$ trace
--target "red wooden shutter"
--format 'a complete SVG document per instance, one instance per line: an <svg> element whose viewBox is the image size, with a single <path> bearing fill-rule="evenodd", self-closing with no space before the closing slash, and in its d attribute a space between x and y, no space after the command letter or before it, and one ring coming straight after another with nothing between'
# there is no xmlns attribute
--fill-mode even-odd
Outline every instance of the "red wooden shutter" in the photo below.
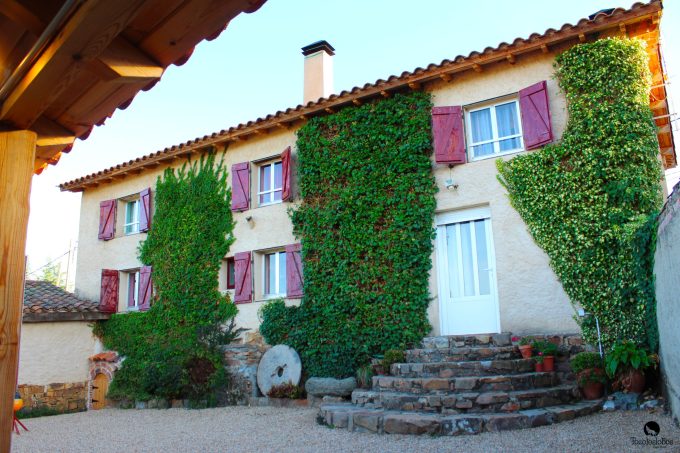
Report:
<svg viewBox="0 0 680 453"><path fill-rule="evenodd" d="M291 186L291 150L290 146L285 149L281 155L282 163L282 201L290 201L292 197Z"/></svg>
<svg viewBox="0 0 680 453"><path fill-rule="evenodd" d="M435 159L437 163L452 164L464 164L466 161L466 156L462 110L462 106L449 106L447 107L434 107L432 111L432 126L434 142Z"/></svg>
<svg viewBox="0 0 680 453"><path fill-rule="evenodd" d="M232 205L231 207L232 211L246 211L249 207L249 194L250 186L249 163L245 162L232 165L231 169L232 175Z"/></svg>
<svg viewBox="0 0 680 453"><path fill-rule="evenodd" d="M285 246L286 258L286 270L287 298L301 298L303 295L303 278L301 254L301 243L289 245Z"/></svg>
<svg viewBox="0 0 680 453"><path fill-rule="evenodd" d="M151 276L152 272L152 266L144 266L139 270L139 275L140 283L139 281L138 304L138 309L141 311L145 311L149 309L151 300L152 288L152 280Z"/></svg>
<svg viewBox="0 0 680 453"><path fill-rule="evenodd" d="M145 232L149 230L151 225L151 189L147 188L140 192L140 214L139 212L140 225L139 226L140 232Z"/></svg>
<svg viewBox="0 0 680 453"><path fill-rule="evenodd" d="M234 257L235 263L235 278L236 282L235 291L234 302L239 303L250 302L252 298L251 260L251 252L242 252L240 253L236 253Z"/></svg>
<svg viewBox="0 0 680 453"><path fill-rule="evenodd" d="M519 100L523 132L524 144L525 149L532 149L540 147L553 141L553 135L548 101L547 86L546 80L523 89L519 93Z"/></svg>
<svg viewBox="0 0 680 453"><path fill-rule="evenodd" d="M113 313L117 312L119 287L119 274L117 270L103 269L101 276L101 285L99 311L106 313Z"/></svg>
<svg viewBox="0 0 680 453"><path fill-rule="evenodd" d="M113 239L115 233L116 211L116 200L107 200L100 203L100 217L98 239L107 240Z"/></svg>

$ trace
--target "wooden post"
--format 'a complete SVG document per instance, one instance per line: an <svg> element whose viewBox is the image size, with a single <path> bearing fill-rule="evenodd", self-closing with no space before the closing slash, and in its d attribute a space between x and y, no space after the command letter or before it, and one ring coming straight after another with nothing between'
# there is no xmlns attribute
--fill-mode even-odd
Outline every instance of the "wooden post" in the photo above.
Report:
<svg viewBox="0 0 680 453"><path fill-rule="evenodd" d="M29 197L34 165L36 134L30 131L16 131L12 132L0 132L0 453L10 453L13 412L13 404L18 368L19 341L23 301L23 292L25 265L25 250L28 218L29 214Z"/></svg>

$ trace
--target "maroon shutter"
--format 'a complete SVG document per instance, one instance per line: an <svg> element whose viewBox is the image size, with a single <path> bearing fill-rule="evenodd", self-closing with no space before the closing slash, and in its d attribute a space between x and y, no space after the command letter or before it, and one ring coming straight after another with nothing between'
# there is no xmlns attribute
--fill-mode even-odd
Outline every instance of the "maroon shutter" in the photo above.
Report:
<svg viewBox="0 0 680 453"><path fill-rule="evenodd" d="M98 239L107 240L113 239L115 233L116 211L116 200L107 200L100 203L100 217Z"/></svg>
<svg viewBox="0 0 680 453"><path fill-rule="evenodd" d="M285 149L281 155L282 163L282 201L290 201L292 193L291 190L291 150L290 146Z"/></svg>
<svg viewBox="0 0 680 453"><path fill-rule="evenodd" d="M234 302L239 303L250 302L252 298L251 260L251 252L243 252L239 253L236 253L234 257L235 263L235 281L236 279Z"/></svg>
<svg viewBox="0 0 680 453"><path fill-rule="evenodd" d="M446 107L434 107L432 111L432 124L434 143L435 159L437 163L452 164L464 164L466 160L462 107L458 106L450 106Z"/></svg>
<svg viewBox="0 0 680 453"><path fill-rule="evenodd" d="M249 162L245 162L232 165L231 169L232 175L232 203L231 207L232 211L246 211L249 207L249 192L250 188L249 177Z"/></svg>
<svg viewBox="0 0 680 453"><path fill-rule="evenodd" d="M303 295L303 282L302 263L300 251L301 251L301 243L289 245L285 246L286 258L286 274L287 296L289 298L301 298Z"/></svg>
<svg viewBox="0 0 680 453"><path fill-rule="evenodd" d="M119 274L117 270L103 269L101 276L101 285L99 311L106 313L113 313L117 312L119 287Z"/></svg>
<svg viewBox="0 0 680 453"><path fill-rule="evenodd" d="M139 275L140 283L139 281L138 304L138 309L141 311L147 311L150 307L152 288L152 280L151 276L152 272L152 266L144 266L139 270Z"/></svg>
<svg viewBox="0 0 680 453"><path fill-rule="evenodd" d="M140 192L140 214L139 212L140 225L139 226L140 232L145 232L149 230L151 225L151 189L147 188Z"/></svg>
<svg viewBox="0 0 680 453"><path fill-rule="evenodd" d="M553 137L549 107L546 80L523 89L519 93L519 100L523 132L524 146L526 150L537 148L553 141Z"/></svg>
<svg viewBox="0 0 680 453"><path fill-rule="evenodd" d="M130 307L134 307L135 305L135 300L137 296L135 293L135 288L136 274L134 273L129 273L128 276L128 301L127 306Z"/></svg>

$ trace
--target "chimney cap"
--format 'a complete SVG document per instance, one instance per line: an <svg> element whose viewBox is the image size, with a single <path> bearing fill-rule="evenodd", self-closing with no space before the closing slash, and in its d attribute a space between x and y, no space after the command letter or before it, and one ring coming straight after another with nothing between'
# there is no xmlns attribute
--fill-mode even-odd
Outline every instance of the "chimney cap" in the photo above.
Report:
<svg viewBox="0 0 680 453"><path fill-rule="evenodd" d="M306 56L310 55L319 51L326 51L330 56L334 55L334 48L325 40L321 40L316 42L315 42L306 46L302 47L302 55Z"/></svg>

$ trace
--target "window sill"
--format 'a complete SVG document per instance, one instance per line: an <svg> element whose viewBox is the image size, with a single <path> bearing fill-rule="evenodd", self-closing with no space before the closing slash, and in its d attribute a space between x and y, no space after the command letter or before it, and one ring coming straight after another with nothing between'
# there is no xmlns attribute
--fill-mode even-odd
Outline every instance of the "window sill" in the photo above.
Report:
<svg viewBox="0 0 680 453"><path fill-rule="evenodd" d="M274 202L258 204L257 208L270 206L274 205L281 204L284 202L281 200L277 201L274 201Z"/></svg>
<svg viewBox="0 0 680 453"><path fill-rule="evenodd" d="M523 152L527 151L526 150L522 148L523 149L518 149L501 153L495 154L496 153L484 156L476 157L475 157L470 160L470 162L482 161L485 160L492 159L505 156L516 154Z"/></svg>

